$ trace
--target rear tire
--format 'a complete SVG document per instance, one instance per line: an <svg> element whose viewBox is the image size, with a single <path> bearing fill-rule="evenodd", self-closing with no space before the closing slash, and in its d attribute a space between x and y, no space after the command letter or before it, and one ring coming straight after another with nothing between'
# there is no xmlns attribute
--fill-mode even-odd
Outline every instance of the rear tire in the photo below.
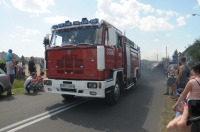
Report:
<svg viewBox="0 0 200 132"><path fill-rule="evenodd" d="M0 97L2 95L4 91L3 92L3 88L4 87L0 86Z"/></svg>
<svg viewBox="0 0 200 132"><path fill-rule="evenodd" d="M76 98L74 97L76 96L72 95L61 94L62 97L67 100L74 100Z"/></svg>
<svg viewBox="0 0 200 132"><path fill-rule="evenodd" d="M112 86L111 88L111 92L107 93L106 96L106 103L110 105L113 105L117 103L119 99L120 95L120 85L118 80L117 78L115 86Z"/></svg>

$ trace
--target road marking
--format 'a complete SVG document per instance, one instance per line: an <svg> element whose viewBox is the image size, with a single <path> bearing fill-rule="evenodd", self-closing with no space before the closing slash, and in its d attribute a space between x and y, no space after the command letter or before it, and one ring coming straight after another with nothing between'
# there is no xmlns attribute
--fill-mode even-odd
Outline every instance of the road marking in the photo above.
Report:
<svg viewBox="0 0 200 132"><path fill-rule="evenodd" d="M59 107L43 113L37 115L24 120L18 122L13 124L0 129L0 132L4 131L5 130L10 129L12 130L7 131L9 132L13 132L21 129L35 123L45 119L52 116L62 112L69 109L74 107L78 105L88 101L92 99L85 99L87 100L76 101L66 105ZM26 124L20 126L13 129L10 128L12 128L21 124L24 124L22 123L26 123ZM28 123L25 122L27 122L31 120L33 120L33 121L32 121ZM35 118L39 118L37 119ZM44 117L41 117L42 116ZM33 119L34 119L36 120L34 120Z"/></svg>

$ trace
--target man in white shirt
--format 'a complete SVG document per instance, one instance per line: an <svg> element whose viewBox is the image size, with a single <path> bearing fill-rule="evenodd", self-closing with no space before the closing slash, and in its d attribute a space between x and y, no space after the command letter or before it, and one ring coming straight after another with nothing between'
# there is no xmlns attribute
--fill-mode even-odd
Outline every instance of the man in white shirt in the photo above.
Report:
<svg viewBox="0 0 200 132"><path fill-rule="evenodd" d="M29 76L26 80L24 84L24 87L28 94L29 92L30 94L30 90L34 90L32 91L36 92L36 88L37 88L35 84L36 78L37 76L35 72L33 72L32 71L31 76Z"/></svg>

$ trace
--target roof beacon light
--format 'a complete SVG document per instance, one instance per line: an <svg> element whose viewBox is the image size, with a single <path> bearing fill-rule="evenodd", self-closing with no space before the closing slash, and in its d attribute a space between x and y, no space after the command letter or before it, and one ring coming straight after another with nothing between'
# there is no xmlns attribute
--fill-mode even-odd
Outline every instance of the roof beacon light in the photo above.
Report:
<svg viewBox="0 0 200 132"><path fill-rule="evenodd" d="M73 25L80 25L80 22L78 21L73 21Z"/></svg>
<svg viewBox="0 0 200 132"><path fill-rule="evenodd" d="M97 18L93 19L91 19L90 22L91 24L95 24L99 23L99 19Z"/></svg>
<svg viewBox="0 0 200 132"><path fill-rule="evenodd" d="M58 24L58 28L63 28L64 27L64 23L60 23L62 24Z"/></svg>
<svg viewBox="0 0 200 132"><path fill-rule="evenodd" d="M72 24L69 20L67 21L65 21L65 27L71 26Z"/></svg>
<svg viewBox="0 0 200 132"><path fill-rule="evenodd" d="M58 25L53 25L51 29L53 30L58 28Z"/></svg>
<svg viewBox="0 0 200 132"><path fill-rule="evenodd" d="M88 24L89 22L87 18L82 18L81 24Z"/></svg>

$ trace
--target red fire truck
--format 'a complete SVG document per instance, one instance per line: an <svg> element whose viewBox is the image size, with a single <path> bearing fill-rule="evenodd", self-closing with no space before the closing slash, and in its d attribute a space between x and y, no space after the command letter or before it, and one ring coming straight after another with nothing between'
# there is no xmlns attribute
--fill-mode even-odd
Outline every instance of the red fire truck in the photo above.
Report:
<svg viewBox="0 0 200 132"><path fill-rule="evenodd" d="M122 32L112 25L104 20L100 21L97 18L89 20L87 18L83 18L82 21L72 21L74 22L67 21L64 23L53 25L51 29L52 30L52 34L45 37L43 42L45 46L46 75L46 77L44 80L44 86L45 92L61 94L63 98L67 99L71 99L77 96L82 97L104 98L110 104L116 104L121 94L124 90L132 88L136 85L141 73L140 54L140 49L137 45L122 34Z"/></svg>

